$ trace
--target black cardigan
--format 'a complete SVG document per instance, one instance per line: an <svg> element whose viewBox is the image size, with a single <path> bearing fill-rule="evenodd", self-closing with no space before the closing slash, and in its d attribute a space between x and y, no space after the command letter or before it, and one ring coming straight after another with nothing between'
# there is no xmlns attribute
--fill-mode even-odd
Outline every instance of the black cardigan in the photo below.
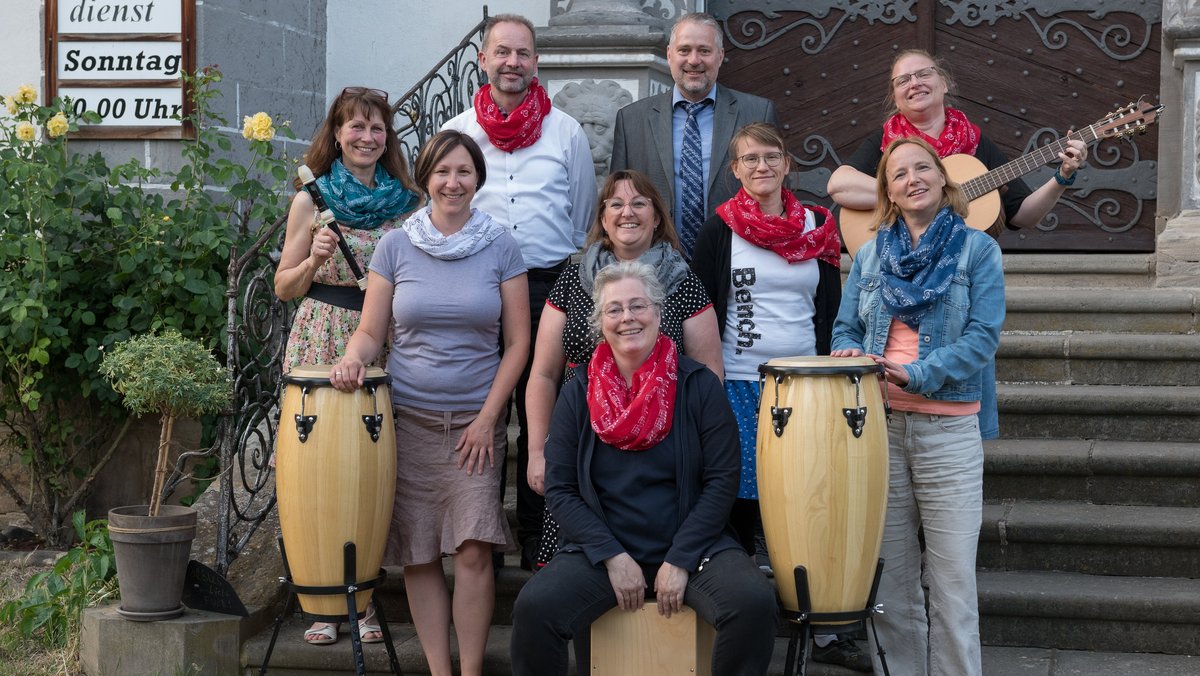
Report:
<svg viewBox="0 0 1200 676"><path fill-rule="evenodd" d="M691 265L692 269L701 281L712 300L718 321L719 335L723 338L726 319L730 286L732 231L719 215L714 215L703 224L697 239ZM819 276L814 302L814 328L817 355L829 355L832 330L841 300L841 277L839 268L817 259Z"/></svg>

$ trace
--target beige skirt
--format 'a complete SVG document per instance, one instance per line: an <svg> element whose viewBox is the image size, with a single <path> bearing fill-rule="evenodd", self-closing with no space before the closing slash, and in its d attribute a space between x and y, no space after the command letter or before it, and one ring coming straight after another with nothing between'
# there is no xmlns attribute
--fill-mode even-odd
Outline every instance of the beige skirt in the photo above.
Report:
<svg viewBox="0 0 1200 676"><path fill-rule="evenodd" d="M446 412L394 406L397 447L397 474L396 493L389 537L383 560L386 565L413 565L430 563L452 554L468 539L492 544L497 551L514 551L513 540L500 499L501 470L506 449L507 431L504 418L498 420L494 433L493 466L485 466L483 472L470 475L458 466L458 453L453 449L463 431L476 418L477 412Z"/></svg>

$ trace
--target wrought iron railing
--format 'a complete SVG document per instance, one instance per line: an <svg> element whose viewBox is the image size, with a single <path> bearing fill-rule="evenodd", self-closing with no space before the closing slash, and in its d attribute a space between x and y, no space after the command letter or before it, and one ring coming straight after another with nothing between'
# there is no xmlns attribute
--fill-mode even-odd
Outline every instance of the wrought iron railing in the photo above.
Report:
<svg viewBox="0 0 1200 676"><path fill-rule="evenodd" d="M402 152L412 165L421 146L449 120L471 106L475 92L486 83L486 73L479 67L478 58L482 43L483 32L488 16L488 7L483 5L483 18L424 78L398 99L392 108Z"/></svg>
<svg viewBox="0 0 1200 676"><path fill-rule="evenodd" d="M283 353L290 324L291 305L278 299L273 291L273 273L277 265L286 216L272 224L263 228L257 240L242 253L232 249L228 267L226 340L227 368L233 384L234 397L228 412L219 419L213 445L205 450L182 453L164 490L168 496L182 484L191 480L190 469L207 459L217 458L220 466L214 567L223 576L275 505L275 486L268 463L275 441L278 425L276 409L282 376Z"/></svg>

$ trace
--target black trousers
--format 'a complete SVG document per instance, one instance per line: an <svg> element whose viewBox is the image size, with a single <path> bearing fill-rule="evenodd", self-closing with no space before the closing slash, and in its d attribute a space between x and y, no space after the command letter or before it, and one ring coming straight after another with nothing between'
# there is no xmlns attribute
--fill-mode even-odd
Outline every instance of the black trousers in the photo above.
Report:
<svg viewBox="0 0 1200 676"><path fill-rule="evenodd" d="M525 397L532 364L534 346L543 309L551 291L567 261L562 262L552 268L530 269L528 274L531 326L531 346L529 358L514 392L514 401L518 419L519 430L516 453L508 452L507 457L517 457L516 483L517 497L517 536L522 555L532 564L536 558L536 554L541 538L543 513L545 506L544 498L529 486L527 476L529 455L528 448L528 427ZM501 473L501 499L504 499L507 471Z"/></svg>

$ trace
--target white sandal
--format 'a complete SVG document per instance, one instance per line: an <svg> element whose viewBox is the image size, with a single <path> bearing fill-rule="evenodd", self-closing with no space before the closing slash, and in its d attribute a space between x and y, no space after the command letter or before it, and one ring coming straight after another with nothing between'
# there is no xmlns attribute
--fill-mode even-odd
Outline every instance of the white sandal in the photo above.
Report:
<svg viewBox="0 0 1200 676"><path fill-rule="evenodd" d="M326 623L318 629L315 625L304 632L304 640L308 643L314 645L326 645L335 643L338 638L338 625ZM319 636L322 638L308 638L311 636Z"/></svg>
<svg viewBox="0 0 1200 676"><path fill-rule="evenodd" d="M359 621L358 626L360 639L362 643L378 643L384 640L381 628L377 622L375 611L373 604L368 607L366 615ZM369 638L364 635L374 632L377 636Z"/></svg>

